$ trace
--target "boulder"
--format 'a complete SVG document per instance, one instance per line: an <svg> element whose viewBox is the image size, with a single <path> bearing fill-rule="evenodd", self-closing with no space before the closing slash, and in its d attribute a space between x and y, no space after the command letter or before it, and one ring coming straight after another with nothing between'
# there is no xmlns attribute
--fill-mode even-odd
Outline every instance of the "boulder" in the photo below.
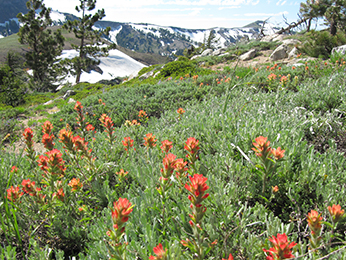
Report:
<svg viewBox="0 0 346 260"><path fill-rule="evenodd" d="M205 50L201 53L201 57L209 56L209 55L213 53L213 50L211 49L207 49Z"/></svg>
<svg viewBox="0 0 346 260"><path fill-rule="evenodd" d="M68 102L69 103L76 103L76 101L72 98L70 98Z"/></svg>
<svg viewBox="0 0 346 260"><path fill-rule="evenodd" d="M212 52L211 55L214 56L218 56L225 53L226 51L227 50L223 48L219 48L221 49L218 49Z"/></svg>
<svg viewBox="0 0 346 260"><path fill-rule="evenodd" d="M281 45L275 49L271 55L270 54L270 59L273 61L275 61L286 58L288 57L287 50L287 46L283 44Z"/></svg>
<svg viewBox="0 0 346 260"><path fill-rule="evenodd" d="M260 41L263 42L281 41L283 40L284 36L285 35L274 34L270 34L272 35L269 35L262 37Z"/></svg>
<svg viewBox="0 0 346 260"><path fill-rule="evenodd" d="M288 57L289 59L297 57L298 53L298 49L295 47L288 53Z"/></svg>
<svg viewBox="0 0 346 260"><path fill-rule="evenodd" d="M331 54L338 53L342 55L344 55L346 52L346 45L343 45L333 48Z"/></svg>
<svg viewBox="0 0 346 260"><path fill-rule="evenodd" d="M297 45L302 43L298 40L294 39L286 39L282 41L283 44L288 45Z"/></svg>
<svg viewBox="0 0 346 260"><path fill-rule="evenodd" d="M46 102L42 105L48 105L52 104L54 100L50 100Z"/></svg>
<svg viewBox="0 0 346 260"><path fill-rule="evenodd" d="M255 57L257 50L255 49L251 49L251 50L243 54L239 57L240 60L245 61L249 60Z"/></svg>
<svg viewBox="0 0 346 260"><path fill-rule="evenodd" d="M68 90L63 97L64 101L65 100L69 97L76 94L75 91L71 90Z"/></svg>
<svg viewBox="0 0 346 260"><path fill-rule="evenodd" d="M189 59L192 60L196 59L203 56L200 55L195 55Z"/></svg>

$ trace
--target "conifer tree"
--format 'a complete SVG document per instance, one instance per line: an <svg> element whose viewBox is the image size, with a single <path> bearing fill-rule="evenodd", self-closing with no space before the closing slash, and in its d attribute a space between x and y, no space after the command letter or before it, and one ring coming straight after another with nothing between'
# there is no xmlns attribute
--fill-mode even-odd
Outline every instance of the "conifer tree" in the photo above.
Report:
<svg viewBox="0 0 346 260"><path fill-rule="evenodd" d="M89 13L95 10L96 0L80 0L80 5L76 6L76 11L81 13L81 17L73 21L68 21L63 27L74 33L76 38L80 39L80 45L71 45L79 54L78 56L68 61L65 60L65 62L69 62L73 70L72 72L76 77L76 83L80 83L80 78L83 71L88 71L92 65L97 65L101 62L96 58L108 55L108 51L115 48L115 43L105 47L101 39L101 36L108 36L109 32L111 28L109 26L104 30L96 30L93 28L96 22L101 20L105 17L105 13L104 9L98 10L93 14Z"/></svg>
<svg viewBox="0 0 346 260"><path fill-rule="evenodd" d="M52 83L56 81L58 71L55 67L57 60L57 56L61 55L64 44L64 38L59 30L53 33L49 26L53 25L50 16L51 9L45 7L42 0L28 0L27 5L29 12L26 14L19 13L17 17L22 24L18 34L20 43L29 45L29 51L25 54L26 64L33 72L33 74L31 82L34 89L38 91L46 91L51 90L55 87Z"/></svg>

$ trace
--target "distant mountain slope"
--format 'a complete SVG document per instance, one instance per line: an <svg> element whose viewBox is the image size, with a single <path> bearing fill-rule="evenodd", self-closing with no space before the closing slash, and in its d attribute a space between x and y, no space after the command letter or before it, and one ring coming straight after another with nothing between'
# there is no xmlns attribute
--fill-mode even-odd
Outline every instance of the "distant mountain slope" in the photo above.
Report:
<svg viewBox="0 0 346 260"><path fill-rule="evenodd" d="M0 7L1 5L0 12L0 23L4 23L9 20L16 17L18 13L27 11L26 4L27 0L0 0Z"/></svg>

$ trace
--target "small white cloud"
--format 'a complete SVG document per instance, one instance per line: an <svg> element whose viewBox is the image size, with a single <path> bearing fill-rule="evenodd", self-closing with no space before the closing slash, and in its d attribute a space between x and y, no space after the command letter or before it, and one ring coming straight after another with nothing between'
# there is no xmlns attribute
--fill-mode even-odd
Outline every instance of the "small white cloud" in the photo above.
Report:
<svg viewBox="0 0 346 260"><path fill-rule="evenodd" d="M234 9L241 8L241 6L230 6L228 7L219 7L218 10L230 9Z"/></svg>
<svg viewBox="0 0 346 260"><path fill-rule="evenodd" d="M288 1L284 1L281 3L281 7L282 6Z"/></svg>
<svg viewBox="0 0 346 260"><path fill-rule="evenodd" d="M277 16L286 15L289 13L286 11L282 12L276 13L245 13L244 16Z"/></svg>

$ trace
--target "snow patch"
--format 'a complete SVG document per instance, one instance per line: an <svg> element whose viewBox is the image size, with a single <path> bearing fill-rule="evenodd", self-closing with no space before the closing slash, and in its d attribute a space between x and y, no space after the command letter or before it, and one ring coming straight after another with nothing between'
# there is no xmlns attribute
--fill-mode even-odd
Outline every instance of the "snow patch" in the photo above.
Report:
<svg viewBox="0 0 346 260"><path fill-rule="evenodd" d="M98 59L102 62L98 66L103 72L103 74L93 71L89 73L83 72L81 76L81 82L87 81L85 82L95 83L103 79L110 80L116 77L122 77L130 75L140 70L146 66L139 62L138 62L127 55L118 50L109 50L109 56L105 57L101 57ZM59 58L66 59L66 58L71 59L79 55L79 53L75 50L64 50ZM74 83L76 77L70 76L65 80L68 82Z"/></svg>
<svg viewBox="0 0 346 260"><path fill-rule="evenodd" d="M54 10L52 10L50 14L50 16L53 21L53 22L60 23L64 23L66 20L66 16L58 11Z"/></svg>
<svg viewBox="0 0 346 260"><path fill-rule="evenodd" d="M117 42L116 38L118 34L122 29L122 26L119 26L119 27L109 32L109 35L110 39L112 42L117 44Z"/></svg>

